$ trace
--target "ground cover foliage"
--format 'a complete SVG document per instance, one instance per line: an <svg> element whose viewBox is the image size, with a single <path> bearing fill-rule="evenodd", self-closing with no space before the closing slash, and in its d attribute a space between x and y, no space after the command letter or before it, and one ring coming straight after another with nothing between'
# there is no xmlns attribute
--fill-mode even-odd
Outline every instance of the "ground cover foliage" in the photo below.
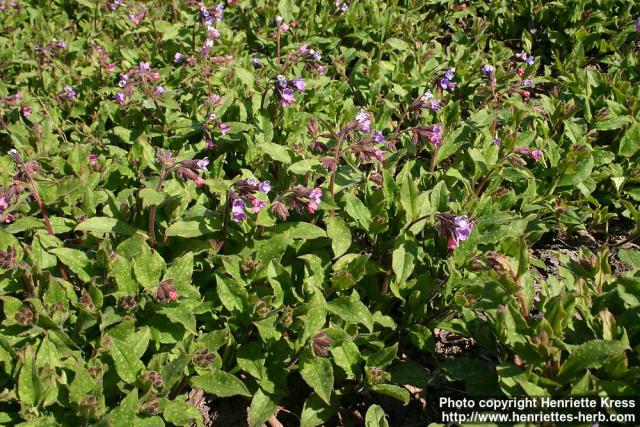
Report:
<svg viewBox="0 0 640 427"><path fill-rule="evenodd" d="M230 1L221 4L180 1L0 1L0 221L0 423L28 425L216 425L347 425L423 425L436 419L433 396L518 396L639 395L640 253L637 246L640 192L640 34L639 7L633 0L403 1Z"/></svg>

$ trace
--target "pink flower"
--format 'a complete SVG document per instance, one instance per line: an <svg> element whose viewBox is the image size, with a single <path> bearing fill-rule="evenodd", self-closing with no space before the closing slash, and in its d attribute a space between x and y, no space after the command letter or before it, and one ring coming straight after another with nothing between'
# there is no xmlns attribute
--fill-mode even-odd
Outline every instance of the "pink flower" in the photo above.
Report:
<svg viewBox="0 0 640 427"><path fill-rule="evenodd" d="M366 133L370 132L371 128L371 114L366 110L361 108L356 116L355 120L356 124L356 128L361 131Z"/></svg>
<svg viewBox="0 0 640 427"><path fill-rule="evenodd" d="M97 164L98 160L98 158L96 154L92 153L91 152L88 156L89 163L93 166L94 166Z"/></svg>
<svg viewBox="0 0 640 427"><path fill-rule="evenodd" d="M253 197L250 201L252 205L252 210L254 213L258 213L266 206L266 202L257 198Z"/></svg>
<svg viewBox="0 0 640 427"><path fill-rule="evenodd" d="M227 124L221 123L219 125L220 130L222 135L225 135L229 133L231 129L231 126Z"/></svg>
<svg viewBox="0 0 640 427"><path fill-rule="evenodd" d="M195 176L193 179L194 182L198 188L200 188L205 184L205 180L203 178L199 176Z"/></svg>
<svg viewBox="0 0 640 427"><path fill-rule="evenodd" d="M22 107L22 113L24 117L27 117L31 115L32 113L32 109L29 107L25 105L23 106Z"/></svg>
<svg viewBox="0 0 640 427"><path fill-rule="evenodd" d="M172 289L167 292L167 296L169 300L174 301L176 301L177 300L179 296L176 290Z"/></svg>

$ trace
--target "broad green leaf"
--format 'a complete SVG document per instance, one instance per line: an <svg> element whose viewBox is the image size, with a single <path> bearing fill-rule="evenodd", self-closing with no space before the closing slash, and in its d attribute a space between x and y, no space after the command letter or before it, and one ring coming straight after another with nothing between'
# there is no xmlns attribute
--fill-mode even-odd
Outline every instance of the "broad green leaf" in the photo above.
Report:
<svg viewBox="0 0 640 427"><path fill-rule="evenodd" d="M110 354L114 362L117 372L121 379L130 384L135 383L138 373L145 367L137 356L136 356L131 343L128 343L111 337L111 343Z"/></svg>
<svg viewBox="0 0 640 427"><path fill-rule="evenodd" d="M619 149L618 150L618 154L626 157L630 157L636 153L640 148L640 123L634 122L626 131L620 141Z"/></svg>
<svg viewBox="0 0 640 427"><path fill-rule="evenodd" d="M106 217L91 217L78 224L75 228L76 231L87 231L99 233L114 233L124 235L132 235L136 233L137 229L123 221L118 219Z"/></svg>
<svg viewBox="0 0 640 427"><path fill-rule="evenodd" d="M378 405L374 404L369 407L366 413L365 418L365 427L389 427L389 423L386 419L386 415L383 409Z"/></svg>
<svg viewBox="0 0 640 427"><path fill-rule="evenodd" d="M344 193L342 200L345 205L344 209L347 214L355 221L358 226L366 231L368 231L371 225L372 220L370 211L363 203L359 198L350 193Z"/></svg>
<svg viewBox="0 0 640 427"><path fill-rule="evenodd" d="M163 416L167 422L171 423L177 426L191 426L194 421L197 426L203 426L202 416L196 407L186 402L182 401L165 400L163 406Z"/></svg>
<svg viewBox="0 0 640 427"><path fill-rule="evenodd" d="M417 255L417 247L416 243L410 240L405 240L392 252L392 269L396 276L396 283L401 284L407 281L411 275L415 267L415 263Z"/></svg>
<svg viewBox="0 0 640 427"><path fill-rule="evenodd" d="M109 417L110 421L114 427L127 427L131 425L131 419L133 419L138 412L139 408L138 395L138 389L134 388L119 404L119 405L110 412Z"/></svg>
<svg viewBox="0 0 640 427"><path fill-rule="evenodd" d="M301 356L299 363L299 371L302 377L305 381L318 395L325 403L330 404L330 400L333 389L334 380L332 364L328 359L314 356L309 350L305 350Z"/></svg>
<svg viewBox="0 0 640 427"><path fill-rule="evenodd" d="M259 388L253 397L249 408L248 419L248 423L250 427L260 427L277 411L278 407L277 401L274 396L266 394Z"/></svg>
<svg viewBox="0 0 640 427"><path fill-rule="evenodd" d="M190 378L190 383L192 386L201 388L205 391L220 397L228 397L237 395L246 396L252 396L242 381L233 375L223 371L215 371L215 372L197 376Z"/></svg>
<svg viewBox="0 0 640 427"><path fill-rule="evenodd" d="M334 253L334 257L338 258L344 254L349 248L352 242L352 238L350 230L346 223L340 217L328 217L326 220L327 230L327 234L332 241L332 249Z"/></svg>
<svg viewBox="0 0 640 427"><path fill-rule="evenodd" d="M628 349L628 345L620 341L592 340L583 344L562 364L558 373L558 379L565 381L576 375L581 374L584 369L597 368L601 366L613 357L617 356Z"/></svg>
<svg viewBox="0 0 640 427"><path fill-rule="evenodd" d="M87 270L90 266L91 261L84 252L76 249L66 248L55 248L50 250L51 253L57 256L60 261L67 266L77 275L79 279L85 282L89 282L91 278Z"/></svg>

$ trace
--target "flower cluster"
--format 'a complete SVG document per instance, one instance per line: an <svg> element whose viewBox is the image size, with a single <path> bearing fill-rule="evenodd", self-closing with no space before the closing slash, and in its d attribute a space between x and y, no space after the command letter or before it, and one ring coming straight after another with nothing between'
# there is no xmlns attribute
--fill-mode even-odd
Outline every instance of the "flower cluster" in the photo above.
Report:
<svg viewBox="0 0 640 427"><path fill-rule="evenodd" d="M466 215L456 216L446 213L437 214L439 219L438 228L438 232L441 237L447 239L447 247L450 249L454 249L459 246L460 242L468 239L473 229L474 221L470 220Z"/></svg>
<svg viewBox="0 0 640 427"><path fill-rule="evenodd" d="M413 143L416 144L422 139L427 139L437 150L442 142L443 134L443 124L436 124L429 126L418 126L413 129Z"/></svg>
<svg viewBox="0 0 640 427"><path fill-rule="evenodd" d="M535 161L540 161L542 157L542 150L536 149L531 149L528 147L519 147L514 150L517 153L522 154L531 158Z"/></svg>
<svg viewBox="0 0 640 427"><path fill-rule="evenodd" d="M308 44L302 44L298 49L288 54L288 61L291 63L302 61L308 69L313 70L313 69L320 74L324 74L327 68L320 63L322 56L322 52L318 49L309 48Z"/></svg>
<svg viewBox="0 0 640 427"><path fill-rule="evenodd" d="M140 62L139 66L122 75L118 84L121 89L121 91L113 95L115 101L123 107L133 95L135 87L141 84L146 87L151 83L159 80L160 76L158 71L152 68L148 62ZM153 92L147 92L148 95L155 96L160 95L166 91L161 85L154 88Z"/></svg>
<svg viewBox="0 0 640 427"><path fill-rule="evenodd" d="M135 25L139 25L143 21L147 14L147 9L143 7L134 12L129 14L128 17L131 22Z"/></svg>
<svg viewBox="0 0 640 427"><path fill-rule="evenodd" d="M431 91L427 90L423 95L419 97L414 100L411 106L411 111L417 111L423 109L429 109L436 112L442 109L441 100L435 97Z"/></svg>
<svg viewBox="0 0 640 427"><path fill-rule="evenodd" d="M191 180L195 183L198 188L200 188L204 185L205 181L199 174L199 172L208 172L208 167L209 161L207 157L202 158L204 159L199 159L185 160L181 161L178 165L176 171L180 177L186 180Z"/></svg>
<svg viewBox="0 0 640 427"><path fill-rule="evenodd" d="M115 71L116 67L115 63L110 62L110 59L103 47L96 43L92 42L89 49L89 55L92 56L96 53L98 54L98 63L100 67L104 69L108 72L111 73Z"/></svg>
<svg viewBox="0 0 640 427"><path fill-rule="evenodd" d="M336 12L340 13L344 13L348 10L349 6L347 3L341 0L336 0L335 3L336 8Z"/></svg>
<svg viewBox="0 0 640 427"><path fill-rule="evenodd" d="M319 188L309 188L301 186L296 186L277 198L272 205L272 212L282 220L286 220L289 215L289 206L301 214L306 213L312 214L316 212L322 200L322 190ZM284 203L287 202L288 206Z"/></svg>
<svg viewBox="0 0 640 427"><path fill-rule="evenodd" d="M305 81L301 77L297 77L293 80L287 80L283 75L277 75L275 83L275 90L279 97L279 103L281 107L289 106L295 103L294 89L299 92L304 93L306 89L306 85Z"/></svg>
<svg viewBox="0 0 640 427"><path fill-rule="evenodd" d="M23 102L23 96L18 92L13 95L0 99L0 104L7 108L19 108L21 111L24 117L28 117L32 112L31 108Z"/></svg>
<svg viewBox="0 0 640 427"><path fill-rule="evenodd" d="M274 20L277 26L277 31L282 33L283 32L287 32L290 28L289 24L285 22L282 16L276 16Z"/></svg>
<svg viewBox="0 0 640 427"><path fill-rule="evenodd" d="M362 132L369 133L371 130L371 113L366 110L361 108L352 122L348 125L348 129L354 129L358 130Z"/></svg>
<svg viewBox="0 0 640 427"><path fill-rule="evenodd" d="M219 119L215 113L211 113L208 118L208 119L205 123L205 127L206 131L208 137L210 137L210 133L215 127L219 128L221 133L223 136L229 133L231 129L230 125L224 123Z"/></svg>
<svg viewBox="0 0 640 427"><path fill-rule="evenodd" d="M451 92L453 92L458 84L452 81L455 77L455 68L449 68L439 79L439 87L443 90L448 90Z"/></svg>
<svg viewBox="0 0 640 427"><path fill-rule="evenodd" d="M45 45L40 45L38 44L34 45L34 49L38 55L38 59L41 64L44 64L52 61L55 56L58 52L63 51L68 47L65 41L59 41L54 38Z"/></svg>
<svg viewBox="0 0 640 427"><path fill-rule="evenodd" d="M113 2L109 2L104 5L105 8L110 10L114 11L120 6L127 6L124 4L124 0L114 0Z"/></svg>
<svg viewBox="0 0 640 427"><path fill-rule="evenodd" d="M247 211L249 208L252 213L259 213L266 205L266 201L256 197L256 193L260 192L266 195L271 191L271 186L269 181L258 182L256 179L247 179L236 182L233 186L233 190L229 190L229 197L228 202L231 208L231 219L236 222L241 222L247 219Z"/></svg>
<svg viewBox="0 0 640 427"><path fill-rule="evenodd" d="M58 94L58 98L62 100L72 100L76 99L77 95L76 91L70 86L69 85L65 85L62 92Z"/></svg>
<svg viewBox="0 0 640 427"><path fill-rule="evenodd" d="M201 6L199 12L199 20L204 23L208 25L212 25L214 21L218 22L222 20L224 16L224 8L226 7L221 3L213 7Z"/></svg>
<svg viewBox="0 0 640 427"><path fill-rule="evenodd" d="M177 301L179 295L176 289L173 285L173 279L167 279L160 283L154 294L155 300L161 303L165 304L171 301Z"/></svg>
<svg viewBox="0 0 640 427"><path fill-rule="evenodd" d="M535 57L530 55L524 51L519 52L521 53L515 54L515 58L516 58L522 62L526 63L528 65L533 65L535 61Z"/></svg>
<svg viewBox="0 0 640 427"><path fill-rule="evenodd" d="M18 9L19 7L18 2L14 0L0 0L0 11L5 11L8 7L12 7L14 9Z"/></svg>

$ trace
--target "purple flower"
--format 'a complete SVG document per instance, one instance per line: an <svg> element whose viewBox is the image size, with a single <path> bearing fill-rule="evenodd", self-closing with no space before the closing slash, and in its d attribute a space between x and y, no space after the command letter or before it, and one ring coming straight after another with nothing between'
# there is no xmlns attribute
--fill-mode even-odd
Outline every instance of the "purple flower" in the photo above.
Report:
<svg viewBox="0 0 640 427"><path fill-rule="evenodd" d="M296 77L293 81L293 85L301 92L305 92L306 87L304 79L300 77Z"/></svg>
<svg viewBox="0 0 640 427"><path fill-rule="evenodd" d="M495 74L496 69L495 67L489 64L486 64L481 67L481 72L486 76L491 76L494 72Z"/></svg>
<svg viewBox="0 0 640 427"><path fill-rule="evenodd" d="M349 7L349 5L341 0L336 0L335 2L336 10L343 13L347 11Z"/></svg>
<svg viewBox="0 0 640 427"><path fill-rule="evenodd" d="M442 141L443 133L443 125L441 124L437 124L432 126L430 130L426 132L429 140L434 146L436 148L438 148Z"/></svg>
<svg viewBox="0 0 640 427"><path fill-rule="evenodd" d="M209 150L215 148L216 145L215 144L212 140L208 139L207 139L205 143L205 149Z"/></svg>
<svg viewBox="0 0 640 427"><path fill-rule="evenodd" d="M166 91L166 90L163 86L159 85L155 87L155 92L157 95L161 95L165 93Z"/></svg>
<svg viewBox="0 0 640 427"><path fill-rule="evenodd" d="M639 32L640 32L640 17L638 17L636 21L635 28L636 26L636 31Z"/></svg>
<svg viewBox="0 0 640 427"><path fill-rule="evenodd" d="M142 73L146 72L151 70L151 66L150 63L142 61L139 64L139 72Z"/></svg>
<svg viewBox="0 0 640 427"><path fill-rule="evenodd" d="M219 39L221 36L220 32L215 28L211 26L208 26L207 29L207 38L212 39Z"/></svg>
<svg viewBox="0 0 640 427"><path fill-rule="evenodd" d="M94 166L96 165L98 161L98 157L96 154L92 153L91 152L88 156L88 160L91 165Z"/></svg>
<svg viewBox="0 0 640 427"><path fill-rule="evenodd" d="M0 215L2 215L3 211L7 209L8 209L9 205L4 195L2 196L0 196Z"/></svg>
<svg viewBox="0 0 640 427"><path fill-rule="evenodd" d="M113 99L120 105L123 106L126 104L126 100L125 95L123 92L119 92L113 95Z"/></svg>
<svg viewBox="0 0 640 427"><path fill-rule="evenodd" d="M252 207L252 212L254 213L258 213L266 206L266 202L257 198L253 197L252 196L250 200Z"/></svg>
<svg viewBox="0 0 640 427"><path fill-rule="evenodd" d="M520 86L525 87L529 86L533 86L533 81L530 79L525 79L525 80L521 82Z"/></svg>
<svg viewBox="0 0 640 427"><path fill-rule="evenodd" d="M356 128L361 131L366 133L370 132L371 128L371 114L366 110L361 108L355 118Z"/></svg>
<svg viewBox="0 0 640 427"><path fill-rule="evenodd" d="M313 200L314 203L319 204L321 203L322 194L322 190L319 188L313 188L309 194L309 198Z"/></svg>
<svg viewBox="0 0 640 427"><path fill-rule="evenodd" d="M538 149L534 149L532 150L527 147L519 147L515 149L515 152L528 156L534 160L536 161L540 161L542 157L542 151Z"/></svg>
<svg viewBox="0 0 640 427"><path fill-rule="evenodd" d="M452 91L456 89L457 83L453 82L446 78L442 78L440 81L440 86L443 90L447 90Z"/></svg>
<svg viewBox="0 0 640 427"><path fill-rule="evenodd" d="M186 56L181 53L177 52L174 56L174 62L177 64L179 64L185 61L186 60Z"/></svg>
<svg viewBox="0 0 640 427"><path fill-rule="evenodd" d="M277 82L275 84L281 88L285 88L288 86L288 82L286 78L282 75L278 75L276 78Z"/></svg>
<svg viewBox="0 0 640 427"><path fill-rule="evenodd" d="M527 63L529 65L533 65L535 61L535 57L531 56L530 56L525 59L525 63Z"/></svg>
<svg viewBox="0 0 640 427"><path fill-rule="evenodd" d="M232 217L233 221L238 222L244 221L247 217L245 210L246 210L246 203L240 198L235 198L232 203Z"/></svg>
<svg viewBox="0 0 640 427"><path fill-rule="evenodd" d="M229 133L231 129L231 126L227 124L221 123L219 123L219 126L221 133L223 136Z"/></svg>
<svg viewBox="0 0 640 427"><path fill-rule="evenodd" d="M295 103L295 99L293 90L289 88L286 88L280 91L280 106L285 107L291 105Z"/></svg>
<svg viewBox="0 0 640 427"><path fill-rule="evenodd" d="M377 160L379 161L383 160L386 154L386 152L382 150L379 149L375 149L374 151L374 155Z"/></svg>
<svg viewBox="0 0 640 427"><path fill-rule="evenodd" d="M77 95L77 94L71 86L66 85L63 89L66 95L69 99L75 99Z"/></svg>
<svg viewBox="0 0 640 427"><path fill-rule="evenodd" d="M252 65L254 68L255 69L261 68L262 66L262 65L259 58L257 57L253 57L252 60Z"/></svg>
<svg viewBox="0 0 640 427"><path fill-rule="evenodd" d="M196 164L197 168L203 171L208 172L207 166L209 163L208 157L204 157L204 158L197 161Z"/></svg>
<svg viewBox="0 0 640 427"><path fill-rule="evenodd" d="M494 144L498 146L502 145L501 144L501 138L497 137L494 137L493 140L493 144Z"/></svg>
<svg viewBox="0 0 640 427"><path fill-rule="evenodd" d="M60 49L66 49L67 46L65 42L64 41L60 41L57 43L57 47Z"/></svg>
<svg viewBox="0 0 640 427"><path fill-rule="evenodd" d="M456 216L454 219L454 226L455 224L454 234L457 241L463 241L468 239L473 229L473 222L469 221L468 216L462 215L464 216Z"/></svg>
<svg viewBox="0 0 640 427"><path fill-rule="evenodd" d="M373 138L372 138L374 142L380 143L384 143L385 141L385 139L382 131L376 131L374 134Z"/></svg>
<svg viewBox="0 0 640 427"><path fill-rule="evenodd" d="M521 51L521 52L515 55L515 57L519 59L519 60L528 64L529 65L533 65L535 61L535 57L531 56L527 53L525 51Z"/></svg>
<svg viewBox="0 0 640 427"><path fill-rule="evenodd" d="M265 181L261 183L258 186L259 191L264 192L262 193L268 194L271 190L271 188L270 181Z"/></svg>
<svg viewBox="0 0 640 427"><path fill-rule="evenodd" d="M449 68L444 75L444 78L450 81L451 79L452 81L455 77L455 68Z"/></svg>
<svg viewBox="0 0 640 427"><path fill-rule="evenodd" d="M326 67L321 65L319 65L316 67L316 71L320 74L323 75L326 71Z"/></svg>

